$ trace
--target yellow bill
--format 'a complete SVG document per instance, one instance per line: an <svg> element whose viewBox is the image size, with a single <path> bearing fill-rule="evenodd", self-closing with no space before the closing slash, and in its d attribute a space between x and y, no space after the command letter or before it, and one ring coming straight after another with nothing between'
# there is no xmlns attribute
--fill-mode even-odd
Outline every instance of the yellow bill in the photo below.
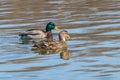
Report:
<svg viewBox="0 0 120 80"><path fill-rule="evenodd" d="M56 30L61 30L57 27L53 28Z"/></svg>

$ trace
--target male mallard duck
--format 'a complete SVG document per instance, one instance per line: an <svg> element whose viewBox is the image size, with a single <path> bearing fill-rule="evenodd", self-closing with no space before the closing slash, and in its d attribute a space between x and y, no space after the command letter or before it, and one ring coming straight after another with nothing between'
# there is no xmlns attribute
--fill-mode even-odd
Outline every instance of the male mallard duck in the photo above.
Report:
<svg viewBox="0 0 120 80"><path fill-rule="evenodd" d="M60 32L59 35L59 40L45 40L38 42L36 42L32 48L33 49L40 49L38 50L42 49L40 50L44 49L49 50L47 49L52 49L52 50L56 49L60 48L58 49L63 49L67 48L66 38L67 40L67 38L70 39L70 36L66 30L64 30Z"/></svg>
<svg viewBox="0 0 120 80"><path fill-rule="evenodd" d="M46 26L46 31L39 29L31 29L24 32L20 32L19 35L21 38L22 39L33 39L42 38L40 39L44 38L48 38L51 39L52 38L52 34L51 30L56 29L54 30L59 30L59 28L54 26L56 25L52 22L49 22Z"/></svg>

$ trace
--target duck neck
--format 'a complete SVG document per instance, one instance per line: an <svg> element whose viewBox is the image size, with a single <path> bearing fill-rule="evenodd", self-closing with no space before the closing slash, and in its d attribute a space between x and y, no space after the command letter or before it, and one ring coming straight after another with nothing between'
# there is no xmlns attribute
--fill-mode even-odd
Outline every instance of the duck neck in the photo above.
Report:
<svg viewBox="0 0 120 80"><path fill-rule="evenodd" d="M46 34L46 38L50 40L54 39L53 38L52 33L51 32L47 32Z"/></svg>
<svg viewBox="0 0 120 80"><path fill-rule="evenodd" d="M60 34L59 35L59 40L61 41L65 41L66 43L66 41L65 37Z"/></svg>

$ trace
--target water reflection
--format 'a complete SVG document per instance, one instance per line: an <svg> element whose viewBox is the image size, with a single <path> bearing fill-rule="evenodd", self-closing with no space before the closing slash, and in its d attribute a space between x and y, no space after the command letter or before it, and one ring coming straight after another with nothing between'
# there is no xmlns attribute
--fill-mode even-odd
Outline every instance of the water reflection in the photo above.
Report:
<svg viewBox="0 0 120 80"><path fill-rule="evenodd" d="M68 60L69 60L71 56L70 52L66 49L52 49L54 50L50 49L40 49L42 50L36 49L32 49L33 52L34 50L34 52L39 54L40 55L45 55L52 54L50 55L55 54L61 54L59 55L61 59Z"/></svg>
<svg viewBox="0 0 120 80"><path fill-rule="evenodd" d="M45 38L43 39L39 38L41 39L37 38L39 39L33 39L27 38L23 39L19 38L19 43L22 44L33 44L37 42L39 42L45 40L47 39Z"/></svg>
<svg viewBox="0 0 120 80"><path fill-rule="evenodd" d="M35 42L31 39L19 39L19 43L22 44L28 44L33 43Z"/></svg>
<svg viewBox="0 0 120 80"><path fill-rule="evenodd" d="M120 43L120 1L118 0L33 0L0 0L0 79L5 80L11 80L15 79L26 80L52 80L57 78L59 80L116 80L120 80ZM55 22L56 25L62 29L67 29L73 39L72 41L68 41L68 50L57 50L53 51L45 50L44 51L34 50L31 51L31 44L26 40L20 43L25 43L25 45L21 44L15 44L19 42L18 33L32 28L38 29L39 28L43 28L49 21ZM57 32L53 30L54 37L57 39ZM56 59L56 56L61 57ZM65 75L59 75L63 73Z"/></svg>

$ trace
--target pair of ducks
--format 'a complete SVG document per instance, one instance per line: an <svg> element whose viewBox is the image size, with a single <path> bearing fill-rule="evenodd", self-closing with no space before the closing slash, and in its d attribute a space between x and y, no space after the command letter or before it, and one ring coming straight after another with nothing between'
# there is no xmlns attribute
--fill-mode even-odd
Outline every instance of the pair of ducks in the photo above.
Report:
<svg viewBox="0 0 120 80"><path fill-rule="evenodd" d="M60 29L54 25L56 24L52 23L54 22L49 22L46 26L46 31L39 29L40 30L36 29L31 29L24 32L19 33L19 35L21 38L22 39L29 39L27 38L32 39L39 38L40 39L44 39L46 40L42 40L38 42L35 42L34 46L31 48L36 49L59 49L57 48L62 49L67 48L67 46L66 39L70 39L70 37L69 33L65 30L60 31L59 36L59 40L53 40L52 37L52 31L53 29L58 30Z"/></svg>

